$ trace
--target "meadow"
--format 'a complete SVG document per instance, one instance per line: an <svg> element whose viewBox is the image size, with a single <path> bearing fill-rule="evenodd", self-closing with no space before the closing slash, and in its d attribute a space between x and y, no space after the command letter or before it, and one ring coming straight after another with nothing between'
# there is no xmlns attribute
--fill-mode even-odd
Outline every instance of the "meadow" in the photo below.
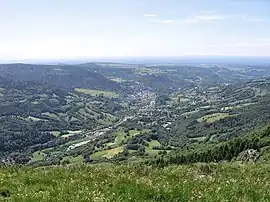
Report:
<svg viewBox="0 0 270 202"><path fill-rule="evenodd" d="M119 95L113 92L109 91L96 90L90 89L79 88L75 88L75 91L81 93L87 94L92 96L96 96L103 95L105 97L111 98L115 98L119 96Z"/></svg>
<svg viewBox="0 0 270 202"><path fill-rule="evenodd" d="M53 167L34 168L26 167L4 167L0 168L0 201L21 201L34 202L38 201L42 202L52 201L54 202L61 201L146 201L233 201L270 201L270 165L262 164L236 164L225 163L221 164L194 164L178 166L171 166L163 168L155 168L137 164L121 165L100 164L94 165L72 165L64 167L57 166Z"/></svg>
<svg viewBox="0 0 270 202"><path fill-rule="evenodd" d="M215 114L206 115L198 119L199 122L203 122L212 123L221 119L223 119L230 116L228 113L213 113Z"/></svg>

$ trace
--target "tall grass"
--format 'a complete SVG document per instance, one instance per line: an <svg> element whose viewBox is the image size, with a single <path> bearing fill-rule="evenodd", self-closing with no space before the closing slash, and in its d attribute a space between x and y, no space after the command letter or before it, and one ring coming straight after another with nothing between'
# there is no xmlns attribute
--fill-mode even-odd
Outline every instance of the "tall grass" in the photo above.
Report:
<svg viewBox="0 0 270 202"><path fill-rule="evenodd" d="M92 165L88 166L84 165L61 167L32 168L26 167L12 167L0 168L0 200L13 201L25 201L29 202L50 201L54 202L61 201L134 201L221 201L270 201L270 165L256 164L252 165L230 164L193 164L182 166L171 166L163 168L154 168L136 165L132 166L120 165Z"/></svg>

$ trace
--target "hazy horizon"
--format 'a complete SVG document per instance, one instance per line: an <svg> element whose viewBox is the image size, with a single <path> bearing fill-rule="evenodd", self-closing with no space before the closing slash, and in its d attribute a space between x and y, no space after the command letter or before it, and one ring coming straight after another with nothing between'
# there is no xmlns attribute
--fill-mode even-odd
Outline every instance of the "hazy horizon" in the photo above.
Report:
<svg viewBox="0 0 270 202"><path fill-rule="evenodd" d="M143 56L141 57L99 57L91 58L71 59L73 58L67 59L36 59L14 60L0 60L0 64L12 64L16 63L31 64L72 64L95 63L115 63L138 64L252 64L270 64L270 56L184 56L178 57L174 56L166 57L151 57Z"/></svg>

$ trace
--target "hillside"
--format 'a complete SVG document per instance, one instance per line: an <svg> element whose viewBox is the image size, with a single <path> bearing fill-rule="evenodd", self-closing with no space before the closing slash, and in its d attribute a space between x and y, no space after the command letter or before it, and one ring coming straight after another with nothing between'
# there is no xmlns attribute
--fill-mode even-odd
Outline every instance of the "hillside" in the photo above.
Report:
<svg viewBox="0 0 270 202"><path fill-rule="evenodd" d="M257 162L264 163L270 163L270 125L261 129L249 133L244 136L234 138L230 140L217 143L207 143L180 150L175 151L170 153L155 160L149 162L147 161L150 165L155 165L163 167L172 164L184 164L200 162L204 162L208 163L213 162L219 162L223 161L230 162L238 162L253 163Z"/></svg>
<svg viewBox="0 0 270 202"><path fill-rule="evenodd" d="M269 191L270 187L269 183L270 179L270 165L213 164L196 164L184 166L172 166L160 169L148 167L121 165L105 165L56 167L38 168L39 169L14 167L6 168L0 168L0 200L13 201L55 201L79 201L148 201L207 201L211 202L222 201L269 201L270 195Z"/></svg>
<svg viewBox="0 0 270 202"><path fill-rule="evenodd" d="M120 86L118 83L106 78L100 74L90 70L92 68L81 68L76 66L66 65L44 65L24 64L18 63L16 64L4 64L0 65L0 76L13 81L37 81L45 85L56 88L68 89L81 88L88 88L106 90L119 90ZM93 63L90 67L95 66Z"/></svg>

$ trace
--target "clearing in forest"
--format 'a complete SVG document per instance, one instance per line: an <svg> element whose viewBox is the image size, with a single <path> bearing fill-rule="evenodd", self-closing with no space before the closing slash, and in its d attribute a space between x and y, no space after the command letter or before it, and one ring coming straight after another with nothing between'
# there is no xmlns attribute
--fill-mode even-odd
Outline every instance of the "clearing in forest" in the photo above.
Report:
<svg viewBox="0 0 270 202"><path fill-rule="evenodd" d="M198 122L203 122L212 123L217 121L221 119L223 119L227 117L228 117L232 116L227 113L214 113L212 114L206 115L196 120L200 121Z"/></svg>
<svg viewBox="0 0 270 202"><path fill-rule="evenodd" d="M119 95L113 92L109 91L96 90L90 89L79 88L75 88L75 91L81 93L87 94L92 96L96 96L103 95L105 97L111 98L115 98L119 96Z"/></svg>

